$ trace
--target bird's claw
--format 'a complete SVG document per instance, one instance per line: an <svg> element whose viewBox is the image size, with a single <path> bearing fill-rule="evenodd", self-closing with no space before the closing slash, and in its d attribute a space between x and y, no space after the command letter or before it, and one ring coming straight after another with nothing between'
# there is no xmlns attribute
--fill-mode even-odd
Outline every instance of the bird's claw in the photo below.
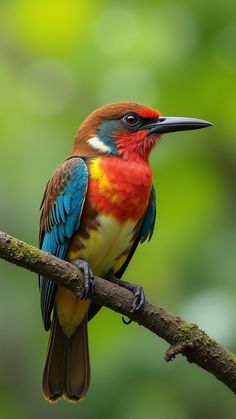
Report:
<svg viewBox="0 0 236 419"><path fill-rule="evenodd" d="M145 297L144 290L142 286L136 284L132 284L121 279L115 276L112 271L111 271L107 274L106 279L113 283L114 283L131 291L134 295L134 299L131 310L131 314L141 309L145 302ZM129 319L127 322L123 317L122 320L125 324L129 324L133 321Z"/></svg>
<svg viewBox="0 0 236 419"><path fill-rule="evenodd" d="M95 282L93 273L88 263L80 259L79 259L72 261L72 265L73 264L79 268L83 273L84 277L84 290L81 296L79 297L82 299L87 299L93 296L95 291Z"/></svg>
<svg viewBox="0 0 236 419"><path fill-rule="evenodd" d="M129 284L129 285L128 289L134 293L134 297L135 297L133 302L131 311L129 312L133 313L137 311L144 305L145 299L144 291L143 287L139 286L140 285ZM122 315L122 320L125 325L128 325L132 323L133 321L133 320L129 318L126 320Z"/></svg>
<svg viewBox="0 0 236 419"><path fill-rule="evenodd" d="M132 323L133 321L133 320L129 318L126 320L122 315L122 322L126 325L128 325Z"/></svg>
<svg viewBox="0 0 236 419"><path fill-rule="evenodd" d="M145 301L145 296L143 287L138 285L130 284L130 289L134 294L134 298L135 296L132 306L131 313L133 313L137 311L144 305Z"/></svg>

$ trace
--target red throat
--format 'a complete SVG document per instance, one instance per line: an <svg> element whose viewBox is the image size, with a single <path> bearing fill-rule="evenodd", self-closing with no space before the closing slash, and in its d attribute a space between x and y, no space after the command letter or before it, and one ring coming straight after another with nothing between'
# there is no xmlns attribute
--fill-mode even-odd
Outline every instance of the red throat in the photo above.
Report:
<svg viewBox="0 0 236 419"><path fill-rule="evenodd" d="M139 159L147 161L149 157L151 151L154 147L157 141L157 134L151 135L147 135L147 130L141 130L136 132L131 133L123 133L118 137L117 142L117 146L118 150L126 159L133 160L139 160Z"/></svg>

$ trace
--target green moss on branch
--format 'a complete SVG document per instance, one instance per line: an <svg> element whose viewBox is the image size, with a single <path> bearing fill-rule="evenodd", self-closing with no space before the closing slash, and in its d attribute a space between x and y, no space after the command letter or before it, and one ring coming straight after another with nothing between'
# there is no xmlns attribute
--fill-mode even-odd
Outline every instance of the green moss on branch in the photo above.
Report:
<svg viewBox="0 0 236 419"><path fill-rule="evenodd" d="M92 299L97 303L105 306L126 316L126 315L138 323L164 339L171 345L166 354L166 359L170 360L180 353L184 355L189 361L195 363L215 376L236 393L236 355L231 353L210 337L195 324L184 321L177 316L168 312L164 309L147 301L142 309L134 313L130 313L133 301L133 294L127 290L102 278L95 277L95 294ZM0 232L0 258L32 271L43 275L61 285L65 286L77 295L83 290L83 275L71 264L42 251L28 244L18 240L4 233Z"/></svg>
<svg viewBox="0 0 236 419"><path fill-rule="evenodd" d="M34 264L41 261L40 251L36 248L31 245L22 242L16 239L12 238L11 238L8 247L9 245L9 251L13 258L14 257L17 261L23 260L27 262L28 263Z"/></svg>

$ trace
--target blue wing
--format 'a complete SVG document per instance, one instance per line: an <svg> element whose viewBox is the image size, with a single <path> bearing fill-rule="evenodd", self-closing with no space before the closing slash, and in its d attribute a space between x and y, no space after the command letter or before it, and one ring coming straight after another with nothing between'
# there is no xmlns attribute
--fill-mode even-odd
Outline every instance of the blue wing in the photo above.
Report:
<svg viewBox="0 0 236 419"><path fill-rule="evenodd" d="M84 160L78 157L71 157L62 163L54 173L52 177L49 181L46 187L41 206L40 233L40 248L45 251L50 253L64 260L71 239L75 231L79 229L81 215L87 190L88 178L88 171ZM39 276L39 282L41 298L41 308L45 329L49 330L51 322L51 313L54 303L57 287L55 283L42 276Z"/></svg>
<svg viewBox="0 0 236 419"><path fill-rule="evenodd" d="M150 195L148 208L147 209L145 215L138 233L133 245L127 258L122 266L118 271L114 273L116 277L121 278L127 267L139 243L143 243L146 240L150 241L153 234L154 227L156 218L156 195L154 185L152 185L152 189ZM90 321L101 307L101 306L93 302L92 303L89 310L88 317Z"/></svg>

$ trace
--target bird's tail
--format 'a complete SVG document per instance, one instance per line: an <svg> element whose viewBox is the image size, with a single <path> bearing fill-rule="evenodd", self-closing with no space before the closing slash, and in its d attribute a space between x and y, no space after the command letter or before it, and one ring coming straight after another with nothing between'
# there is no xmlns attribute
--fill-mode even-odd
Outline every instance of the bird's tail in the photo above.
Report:
<svg viewBox="0 0 236 419"><path fill-rule="evenodd" d="M67 337L64 333L60 325L55 310L52 322L47 354L43 374L43 379L42 384L44 397L53 403L63 396L67 400L75 402L83 399L86 395L88 390L90 379L90 368L88 346L87 321L87 316L81 323L71 337Z"/></svg>

